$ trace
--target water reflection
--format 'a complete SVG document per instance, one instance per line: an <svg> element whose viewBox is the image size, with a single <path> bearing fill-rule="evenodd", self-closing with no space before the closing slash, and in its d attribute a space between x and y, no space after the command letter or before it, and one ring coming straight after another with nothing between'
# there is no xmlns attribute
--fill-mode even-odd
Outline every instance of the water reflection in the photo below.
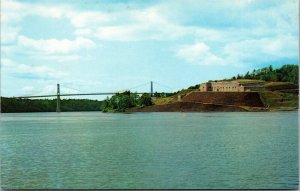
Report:
<svg viewBox="0 0 300 191"><path fill-rule="evenodd" d="M297 112L251 113L149 113L119 114L105 114L98 112L61 113L1 114L1 176L3 188L57 188L62 189L83 188L87 189L100 188L162 188L167 189L184 188L213 189L222 188L253 189L296 188L298 184L298 142Z"/></svg>

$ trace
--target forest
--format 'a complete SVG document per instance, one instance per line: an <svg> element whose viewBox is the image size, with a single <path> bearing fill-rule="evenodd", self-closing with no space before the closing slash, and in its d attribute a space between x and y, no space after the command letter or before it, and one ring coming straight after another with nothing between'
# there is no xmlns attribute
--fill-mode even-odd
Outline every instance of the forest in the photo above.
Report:
<svg viewBox="0 0 300 191"><path fill-rule="evenodd" d="M242 75L238 74L238 75L231 78L230 80L243 79L252 79L268 81L285 82L289 82L294 84L298 84L298 78L299 72L298 65L284 65L281 67L277 69L274 69L271 64L269 67L265 67L260 69L255 70L255 69L251 72L248 71L246 74Z"/></svg>
<svg viewBox="0 0 300 191"><path fill-rule="evenodd" d="M21 99L11 98L1 97L1 111L2 113L23 112L55 112L56 110L56 103L57 105L56 99ZM103 106L103 101L92 100L84 99L62 99L60 100L61 110L64 111L98 111L102 110Z"/></svg>

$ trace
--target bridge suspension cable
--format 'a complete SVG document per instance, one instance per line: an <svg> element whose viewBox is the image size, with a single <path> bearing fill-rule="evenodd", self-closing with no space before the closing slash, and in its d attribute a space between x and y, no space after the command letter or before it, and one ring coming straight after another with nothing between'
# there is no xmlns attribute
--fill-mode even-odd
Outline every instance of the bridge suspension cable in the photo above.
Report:
<svg viewBox="0 0 300 191"><path fill-rule="evenodd" d="M54 92L56 88L54 88L53 89L53 93L45 92L45 87L43 91L38 91L45 95L34 95L18 96L14 98L32 98L51 97L57 97L58 95L61 96L75 96L94 95L113 95L122 91L101 92L91 93L83 93L78 89L70 87L64 85L63 87L69 89L74 90L77 92L75 93L71 92L67 93L69 92L64 93L63 91L59 93L58 94L58 90L57 90L55 94ZM149 82L143 83L125 90L126 91L135 89L149 84L150 83L150 90L151 96L154 92L153 91L153 83L154 83L162 87L163 87L174 90L173 89L173 88L167 85L157 82L149 81L151 82ZM139 91L138 94L149 93L148 91L143 91L145 92ZM50 86L46 86L47 91L48 91ZM58 85L59 87L59 84Z"/></svg>
<svg viewBox="0 0 300 191"><path fill-rule="evenodd" d="M135 89L149 84L151 82L145 82L147 83L143 83L133 87L127 89L123 89L115 92L121 92L134 90Z"/></svg>
<svg viewBox="0 0 300 191"><path fill-rule="evenodd" d="M21 95L23 96L17 96L20 97L31 97L29 96L37 97L42 94L52 94L45 91L47 91L48 88L48 90L51 89L49 90L53 89L54 91L55 87L54 85L49 85L47 86L42 89L33 89L35 90L26 94Z"/></svg>
<svg viewBox="0 0 300 191"><path fill-rule="evenodd" d="M167 88L171 90L175 89L174 88L167 85L165 85L154 81L152 82L160 86Z"/></svg>
<svg viewBox="0 0 300 191"><path fill-rule="evenodd" d="M60 85L61 87L72 90L76 91L78 94L78 92L82 92L82 91L68 86L64 85ZM63 92L63 91L62 90L62 92Z"/></svg>
<svg viewBox="0 0 300 191"><path fill-rule="evenodd" d="M140 84L136 86L129 88L129 90L135 89L146 85L149 85L150 82L145 82L147 83Z"/></svg>

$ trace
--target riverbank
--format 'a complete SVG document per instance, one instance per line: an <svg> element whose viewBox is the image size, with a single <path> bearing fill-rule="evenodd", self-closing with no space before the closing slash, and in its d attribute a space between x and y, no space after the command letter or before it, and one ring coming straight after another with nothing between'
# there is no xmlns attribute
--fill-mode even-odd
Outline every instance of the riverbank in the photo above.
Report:
<svg viewBox="0 0 300 191"><path fill-rule="evenodd" d="M129 112L211 112L215 111L230 112L240 112L247 111L246 109L236 106L229 106L213 104L192 103L190 102L174 102L176 103L172 103L161 105L154 105L141 108L131 108L126 111Z"/></svg>
<svg viewBox="0 0 300 191"><path fill-rule="evenodd" d="M130 112L132 111L137 112L191 112L228 111L249 111L251 112L262 111L266 112L271 111L294 111L298 110L298 89L296 85L284 82L268 82L253 80L240 80L239 82L243 84L259 82L264 89L260 91L244 92L202 92L197 89L184 89L176 93L175 95L163 98L158 98L153 101L154 105L142 108L131 108L127 110Z"/></svg>

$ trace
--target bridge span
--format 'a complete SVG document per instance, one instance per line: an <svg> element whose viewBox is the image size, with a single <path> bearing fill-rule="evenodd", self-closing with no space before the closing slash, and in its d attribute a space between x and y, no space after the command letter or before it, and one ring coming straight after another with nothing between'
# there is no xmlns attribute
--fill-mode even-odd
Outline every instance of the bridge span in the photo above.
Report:
<svg viewBox="0 0 300 191"><path fill-rule="evenodd" d="M125 92L126 91L112 92L105 92L87 93L73 93L61 94L60 91L60 84L57 84L57 92L56 94L40 95L19 96L12 97L15 98L21 99L38 98L55 97L57 98L57 104L56 111L59 112L61 111L60 102L60 97L63 96L63 97L68 96L80 96L97 95L114 95L116 94ZM154 95L153 90L153 81L151 81L150 84L150 92L133 92L139 95L146 94L150 94L150 96L152 96ZM165 92L163 92L167 94L169 93Z"/></svg>
<svg viewBox="0 0 300 191"><path fill-rule="evenodd" d="M124 93L122 92L100 92L98 93L81 93L75 94L77 93L67 94L58 94L61 96L77 96L94 95L114 95L118 93ZM50 94L48 95L42 95L28 96L24 96L12 97L15 98L21 98L19 99L28 98L34 98L51 97L57 97L57 94ZM133 92L140 95L145 94L152 94L148 92Z"/></svg>

